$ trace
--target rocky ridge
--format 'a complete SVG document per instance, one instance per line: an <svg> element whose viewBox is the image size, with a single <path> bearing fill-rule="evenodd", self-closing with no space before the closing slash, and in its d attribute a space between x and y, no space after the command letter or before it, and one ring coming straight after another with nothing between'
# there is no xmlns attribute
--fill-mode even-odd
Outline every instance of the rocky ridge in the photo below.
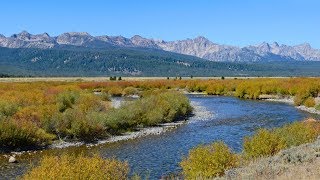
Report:
<svg viewBox="0 0 320 180"><path fill-rule="evenodd" d="M172 41L155 40L146 38L136 35L130 38L119 36L93 36L86 32L70 32L64 33L55 37L51 37L46 33L34 35L24 31L18 34L14 34L10 37L6 37L0 34L0 47L13 48L40 48L42 49L57 48L61 46L75 46L95 48L103 48L113 46L120 47L149 48L163 50L183 54L195 56L212 61L244 62L271 61L285 61L289 60L296 61L320 61L320 50L312 48L308 43L292 46L284 45L280 45L276 42L270 44L265 42L257 45L252 45L244 47L240 47L227 45L223 45L212 42L206 38L201 36L191 39Z"/></svg>

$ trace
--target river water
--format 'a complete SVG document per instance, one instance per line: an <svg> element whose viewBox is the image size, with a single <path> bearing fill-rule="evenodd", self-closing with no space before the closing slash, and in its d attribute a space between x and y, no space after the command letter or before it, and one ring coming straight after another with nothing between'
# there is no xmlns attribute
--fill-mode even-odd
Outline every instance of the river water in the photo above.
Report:
<svg viewBox="0 0 320 180"><path fill-rule="evenodd" d="M189 150L197 145L210 143L219 140L223 141L235 151L240 152L242 148L242 142L244 136L252 135L258 128L269 128L276 127L314 115L300 111L292 106L282 103L247 100L242 100L232 97L226 97L195 95L189 95L192 104L195 108L194 112L194 116L189 118L187 122L177 128L159 135L152 135L136 139L114 143L101 145L94 147L85 147L87 146L65 148L65 149L46 150L34 153L26 153L19 158L20 163L14 164L7 163L7 159L1 156L0 161L0 179L8 179L16 177L24 173L30 167L30 163L35 161L44 154L80 153L99 154L103 157L107 158L112 157L129 162L132 171L143 176L147 175L151 179L158 179L165 175L180 171L179 163L183 157L187 155Z"/></svg>

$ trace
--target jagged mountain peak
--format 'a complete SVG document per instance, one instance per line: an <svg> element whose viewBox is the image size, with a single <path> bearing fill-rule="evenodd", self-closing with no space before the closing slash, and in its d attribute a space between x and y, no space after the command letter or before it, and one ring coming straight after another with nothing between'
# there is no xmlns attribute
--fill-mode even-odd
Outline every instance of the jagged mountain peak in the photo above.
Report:
<svg viewBox="0 0 320 180"><path fill-rule="evenodd" d="M143 37L139 35L135 35L130 38L132 39L145 39L147 38L143 38Z"/></svg>
<svg viewBox="0 0 320 180"><path fill-rule="evenodd" d="M270 44L269 43L264 41L264 42L261 43L256 46L258 47L270 47Z"/></svg>
<svg viewBox="0 0 320 180"><path fill-rule="evenodd" d="M40 36L48 38L50 38L50 35L49 34L45 32L45 33L40 34Z"/></svg>
<svg viewBox="0 0 320 180"><path fill-rule="evenodd" d="M58 36L56 42L59 44L67 45L80 46L88 46L88 43L94 42L96 38L90 35L89 33L85 32L67 32Z"/></svg>
<svg viewBox="0 0 320 180"><path fill-rule="evenodd" d="M196 36L198 37L194 38L194 41L209 41L206 37L202 36Z"/></svg>
<svg viewBox="0 0 320 180"><path fill-rule="evenodd" d="M64 35L77 36L92 36L87 32L68 32L61 34L63 35L66 34Z"/></svg>
<svg viewBox="0 0 320 180"><path fill-rule="evenodd" d="M26 31L23 31L17 34L14 34L10 37L15 38L22 40L26 40L30 39L31 35L31 34Z"/></svg>
<svg viewBox="0 0 320 180"><path fill-rule="evenodd" d="M23 30L23 31L17 34L17 35L22 36L30 36L31 34L25 30Z"/></svg>
<svg viewBox="0 0 320 180"><path fill-rule="evenodd" d="M305 43L300 44L293 47L299 48L312 49L312 48L310 44L305 42Z"/></svg>
<svg viewBox="0 0 320 180"><path fill-rule="evenodd" d="M158 43L160 42L156 42L152 39L149 39L142 37L139 35L135 35L130 39L132 43L136 46L150 48L154 48L158 49L159 48L157 44Z"/></svg>
<svg viewBox="0 0 320 180"><path fill-rule="evenodd" d="M257 61L278 59L291 60L305 60L320 61L320 50L312 48L307 42L296 46L280 45L276 42L271 43L263 42L259 44L251 46L241 47L217 44L212 42L204 36L199 36L192 39L179 40L175 41L169 41L149 39L138 35L128 38L121 36L93 36L86 32L67 32L55 37L51 37L46 33L34 35L31 34L26 31L22 31L21 33L12 35L13 36L7 38L0 34L0 47L17 48L50 48L61 45L67 45L88 47L95 48L97 47L102 48L111 46L124 47L147 48L159 49L172 52L195 56L213 61Z"/></svg>
<svg viewBox="0 0 320 180"><path fill-rule="evenodd" d="M274 42L270 45L273 47L279 47L279 46L278 42Z"/></svg>
<svg viewBox="0 0 320 180"><path fill-rule="evenodd" d="M197 36L196 38L192 39L191 40L196 43L203 44L207 44L205 45L209 44L213 45L216 44L210 41L210 40L203 36Z"/></svg>

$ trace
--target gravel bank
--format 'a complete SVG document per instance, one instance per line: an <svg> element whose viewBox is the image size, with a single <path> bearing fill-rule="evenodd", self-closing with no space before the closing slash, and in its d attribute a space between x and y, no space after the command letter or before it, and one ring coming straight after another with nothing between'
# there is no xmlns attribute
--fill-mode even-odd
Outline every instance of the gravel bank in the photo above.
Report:
<svg viewBox="0 0 320 180"><path fill-rule="evenodd" d="M294 105L294 98L292 97L288 97L284 98L276 98L262 99L266 101L277 102L288 103L286 104ZM308 107L301 105L303 106L294 106L300 110L315 114L319 114L320 116L320 110L317 110L313 107ZM317 99L316 101L318 101Z"/></svg>

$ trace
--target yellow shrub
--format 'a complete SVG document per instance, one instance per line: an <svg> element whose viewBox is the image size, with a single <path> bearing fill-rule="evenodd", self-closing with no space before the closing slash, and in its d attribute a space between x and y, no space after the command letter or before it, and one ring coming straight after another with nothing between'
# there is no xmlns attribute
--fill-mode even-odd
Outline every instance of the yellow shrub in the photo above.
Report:
<svg viewBox="0 0 320 180"><path fill-rule="evenodd" d="M136 88L132 87L127 87L123 90L122 94L123 92L123 95L127 96L130 95L134 95L138 93L138 90Z"/></svg>
<svg viewBox="0 0 320 180"><path fill-rule="evenodd" d="M285 142L287 147L293 146L297 146L305 143L309 143L315 140L320 134L319 126L319 122L296 122L291 124L290 124L274 130L277 135L283 138Z"/></svg>
<svg viewBox="0 0 320 180"><path fill-rule="evenodd" d="M265 129L260 129L256 134L251 137L245 137L243 146L244 152L245 157L250 158L256 158L266 156L273 155L280 151L282 149L286 147L285 141L278 135L272 132Z"/></svg>
<svg viewBox="0 0 320 180"><path fill-rule="evenodd" d="M93 94L89 94L85 93L87 94L81 94L78 99L77 98L76 104L79 109L84 112L95 111L99 111L106 110L103 108L105 108L102 104L100 98L97 96Z"/></svg>
<svg viewBox="0 0 320 180"><path fill-rule="evenodd" d="M108 160L103 159L97 156L93 157L86 157L82 155L76 156L72 156L64 155L60 157L54 156L44 156L38 166L32 169L24 175L23 179L27 180L42 179L53 179L57 180L68 179L88 180L86 179L105 180L109 180L113 179L122 180L128 179L129 168L128 163L119 161L112 159Z"/></svg>
<svg viewBox="0 0 320 180"><path fill-rule="evenodd" d="M307 107L314 107L315 105L315 99L312 97L310 97L306 99L303 104Z"/></svg>
<svg viewBox="0 0 320 180"><path fill-rule="evenodd" d="M113 87L108 91L108 95L109 94L112 96L122 96L122 89L119 87Z"/></svg>
<svg viewBox="0 0 320 180"><path fill-rule="evenodd" d="M197 179L195 178L206 179L211 178L223 175L225 171L229 169L237 166L238 162L238 158L236 154L232 153L228 146L221 142L216 142L212 144L207 146L200 146L191 150L188 157L181 162L181 166L183 170L183 174L186 179Z"/></svg>

